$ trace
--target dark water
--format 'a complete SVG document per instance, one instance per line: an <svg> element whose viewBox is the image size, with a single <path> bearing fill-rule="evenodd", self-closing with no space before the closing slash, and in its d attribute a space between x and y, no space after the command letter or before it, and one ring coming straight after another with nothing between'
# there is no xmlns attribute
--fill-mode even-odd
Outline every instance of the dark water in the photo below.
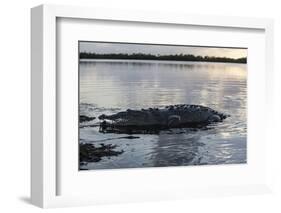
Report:
<svg viewBox="0 0 281 213"><path fill-rule="evenodd" d="M231 164L246 163L247 143L246 109L247 101L247 67L243 64L193 62L143 61L109 60L92 60L90 61L80 61L80 115L97 116L104 114L112 114L129 108L137 109L177 104L198 104L206 106L231 116L221 123L210 125L208 129L174 129L162 131L158 134L135 134L140 137L136 139L126 139L121 137L128 135L111 133L107 134L99 133L98 127L90 127L80 128L80 142L92 143L98 146L102 143L117 145L116 149L125 151L118 156L110 157L103 157L101 161L80 166L85 169L102 169L123 168L194 165L217 164ZM82 125L98 123L97 119Z"/></svg>

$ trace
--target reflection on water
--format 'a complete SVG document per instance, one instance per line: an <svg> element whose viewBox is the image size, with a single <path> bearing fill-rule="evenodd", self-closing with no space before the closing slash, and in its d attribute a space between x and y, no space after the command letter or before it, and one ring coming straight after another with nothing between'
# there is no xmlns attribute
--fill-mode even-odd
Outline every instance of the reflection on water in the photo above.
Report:
<svg viewBox="0 0 281 213"><path fill-rule="evenodd" d="M97 145L102 141L106 144L116 144L120 150L124 150L123 154L109 158L104 158L99 162L86 164L82 168L93 169L128 168L135 167L168 166L213 164L246 163L246 110L247 78L246 65L240 64L194 62L143 61L109 60L91 60L87 61L80 61L80 114L97 117L101 114L111 114L128 108L135 109L164 106L174 104L197 104L204 105L231 116L221 123L216 124L205 130L177 129L162 131L158 134L138 134L139 138L133 139L122 138L122 134L100 134L97 127L80 128L80 142L92 142ZM94 120L90 124L98 122Z"/></svg>

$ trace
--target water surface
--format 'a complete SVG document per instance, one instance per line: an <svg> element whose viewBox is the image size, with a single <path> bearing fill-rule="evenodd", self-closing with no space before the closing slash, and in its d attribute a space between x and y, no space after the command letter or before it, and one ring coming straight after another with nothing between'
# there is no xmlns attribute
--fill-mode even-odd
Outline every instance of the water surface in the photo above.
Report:
<svg viewBox="0 0 281 213"><path fill-rule="evenodd" d="M134 134L140 138L134 139L121 138L128 135L111 133L106 134L98 132L98 127L90 127L80 128L80 143L92 143L98 146L102 143L117 145L116 150L125 150L121 155L112 157L104 157L101 161L82 165L81 169L102 169L171 166L225 164L231 164L246 163L246 148L247 128L246 123L247 77L247 68L245 64L193 62L149 61L125 60L81 60L79 65L80 81L80 115L93 116L97 117L102 114L110 114L129 109L137 109L153 107L161 107L176 104L197 104L206 106L231 116L221 123L213 124L206 129L174 129L162 131L158 134ZM94 124L99 122L97 119L82 125Z"/></svg>

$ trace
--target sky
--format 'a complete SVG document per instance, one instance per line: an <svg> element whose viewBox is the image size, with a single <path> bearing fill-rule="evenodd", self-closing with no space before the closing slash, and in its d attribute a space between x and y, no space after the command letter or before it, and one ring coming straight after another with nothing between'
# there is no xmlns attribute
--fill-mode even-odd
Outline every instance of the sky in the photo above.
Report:
<svg viewBox="0 0 281 213"><path fill-rule="evenodd" d="M138 53L158 55L183 54L191 54L193 55L222 57L235 58L247 57L247 48L226 48L210 47L188 46L161 45L142 44L120 43L98 42L79 42L80 47L80 52L88 52L101 54L114 53L128 53L126 54Z"/></svg>

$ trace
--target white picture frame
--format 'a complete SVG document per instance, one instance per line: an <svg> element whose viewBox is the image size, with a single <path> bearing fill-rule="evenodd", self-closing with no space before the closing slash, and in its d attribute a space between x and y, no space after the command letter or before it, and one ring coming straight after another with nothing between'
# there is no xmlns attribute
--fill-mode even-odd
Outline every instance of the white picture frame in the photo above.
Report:
<svg viewBox="0 0 281 213"><path fill-rule="evenodd" d="M31 9L31 56L32 60L31 65L31 95L32 99L31 108L31 199L33 204L44 208L51 207L86 205L105 203L126 202L131 201L136 202L146 200L160 200L204 196L262 193L270 191L270 181L271 179L269 153L264 150L262 154L265 165L260 168L257 174L262 174L262 178L258 179L251 184L242 182L230 184L213 185L200 187L199 183L193 183L194 188L182 187L176 187L173 185L168 185L166 189L153 188L149 191L140 192L132 190L123 191L122 197L118 193L106 194L102 195L97 193L96 195L83 194L75 195L58 195L58 184L61 184L58 175L61 169L57 162L59 158L58 146L56 142L58 137L57 126L57 90L59 82L57 78L57 20L60 18L68 19L113 21L137 23L152 23L157 25L178 26L196 26L217 28L238 29L250 29L263 31L264 35L263 39L264 43L264 69L261 67L266 78L264 79L265 87L260 90L265 94L264 104L263 108L273 104L272 94L271 96L273 77L273 21L269 19L246 18L236 17L223 17L196 15L165 13L155 13L144 11L125 11L109 9L76 7L72 6L42 5ZM264 141L261 147L270 146L270 111L263 118L263 122L266 129L263 134ZM143 172L139 170L134 170L132 177L143 176L148 176L155 172L159 175L167 175L158 169L149 169L149 172ZM175 174L169 177L174 179L182 171L174 170ZM123 170L118 176L131 172L128 170ZM203 168L210 172L214 167ZM95 176L94 172L91 176Z"/></svg>

